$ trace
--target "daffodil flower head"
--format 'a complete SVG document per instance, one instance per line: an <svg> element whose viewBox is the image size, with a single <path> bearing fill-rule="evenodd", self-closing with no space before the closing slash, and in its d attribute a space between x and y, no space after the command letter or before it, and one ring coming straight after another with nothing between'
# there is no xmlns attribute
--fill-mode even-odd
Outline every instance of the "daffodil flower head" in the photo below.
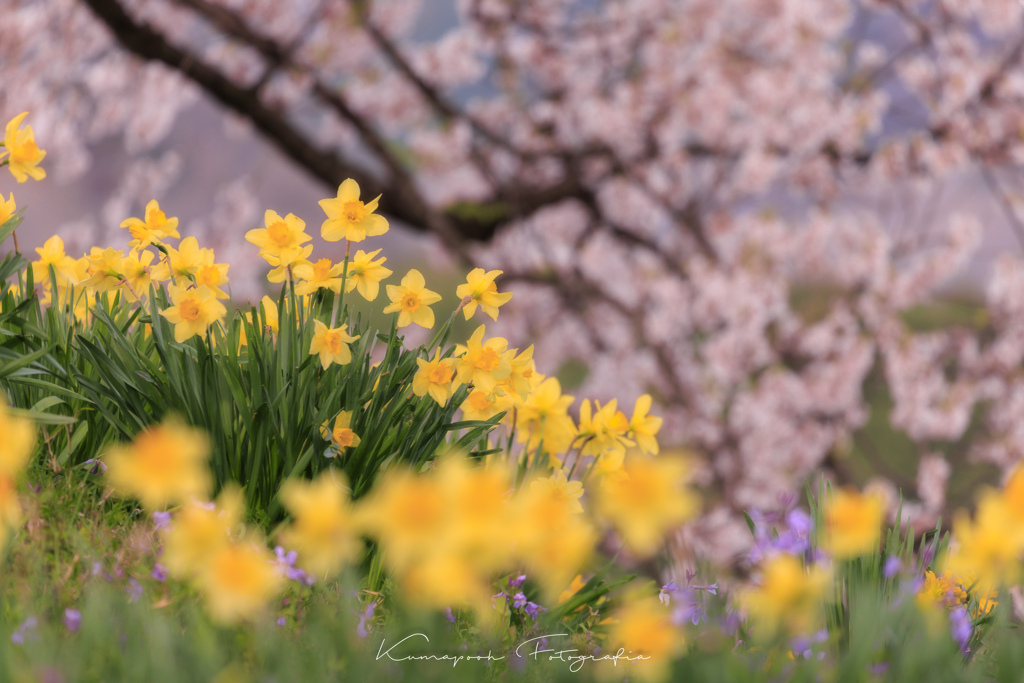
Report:
<svg viewBox="0 0 1024 683"><path fill-rule="evenodd" d="M180 236L177 229L179 221L177 217L167 217L165 212L160 209L158 201L154 199L145 206L144 219L132 217L125 220L120 224L120 228L128 228L132 239L128 244L137 249L143 249L152 244L162 244L166 239L173 238L178 239Z"/></svg>
<svg viewBox="0 0 1024 683"><path fill-rule="evenodd" d="M195 583L203 597L207 608L212 618L221 623L230 624L254 617L263 611L282 586L284 579L263 539L255 535L251 539L233 540L217 548L197 575Z"/></svg>
<svg viewBox="0 0 1024 683"><path fill-rule="evenodd" d="M449 358L440 359L440 350L436 350L433 360L417 358L418 370L413 379L413 390L416 395L422 397L429 394L442 408L452 396L452 382L454 375L454 360Z"/></svg>
<svg viewBox="0 0 1024 683"><path fill-rule="evenodd" d="M507 346L507 340L497 336L484 341L485 326L481 325L473 333L465 346L457 345L456 350L458 357L456 366L457 372L456 387L462 384L472 384L477 388L489 393L494 391L499 382L508 378L512 370L508 358L504 356Z"/></svg>
<svg viewBox="0 0 1024 683"><path fill-rule="evenodd" d="M209 326L226 315L226 308L215 297L208 287L202 286L195 288L180 287L172 284L167 287L168 293L174 305L159 313L175 326L174 334L176 342L181 343L196 335L204 336Z"/></svg>
<svg viewBox="0 0 1024 683"><path fill-rule="evenodd" d="M824 516L826 536L822 543L823 548L832 556L839 559L845 559L872 552L876 549L880 541L884 510L883 502L878 496L866 495L852 489L836 490L831 499L826 503Z"/></svg>
<svg viewBox="0 0 1024 683"><path fill-rule="evenodd" d="M319 355L324 371L333 363L346 366L351 360L351 353L348 345L359 339L359 335L351 336L341 327L332 329L319 320L314 320L314 334L312 339L309 354L314 355Z"/></svg>
<svg viewBox="0 0 1024 683"><path fill-rule="evenodd" d="M13 217L17 209L13 193L10 193L8 200L4 200L2 194L0 194L0 227Z"/></svg>
<svg viewBox="0 0 1024 683"><path fill-rule="evenodd" d="M290 212L283 218L274 211L267 210L264 217L265 227L248 231L245 236L246 240L260 248L260 256L270 261L270 256L277 260L270 264L279 267L286 267L307 256L309 252L304 252L302 245L312 239L305 231L305 222Z"/></svg>
<svg viewBox="0 0 1024 683"><path fill-rule="evenodd" d="M4 436L0 441L0 476L14 478L22 472L35 447L36 439L36 427L30 420L12 415L7 407L7 400L0 392L0 433Z"/></svg>
<svg viewBox="0 0 1024 683"><path fill-rule="evenodd" d="M316 576L330 576L336 573L348 562L356 558L359 553L360 545L350 509L348 490L344 478L333 469L329 469L312 482L290 479L282 485L279 496L282 503L292 516L293 521L282 533L282 544L298 552L301 566Z"/></svg>
<svg viewBox="0 0 1024 683"><path fill-rule="evenodd" d="M498 293L495 281L496 277L503 273L499 270L493 270L485 273L482 268L476 268L468 274L466 283L458 286L455 294L466 302L462 308L466 321L472 316L478 305L483 312L490 316L493 320L497 320L498 308L509 301L512 297L512 293Z"/></svg>
<svg viewBox="0 0 1024 683"><path fill-rule="evenodd" d="M441 299L440 295L426 288L424 278L418 270L412 268L402 280L400 286L387 285L387 294L392 303L384 309L383 313L398 313L398 327L404 327L412 324L416 324L427 329L433 328L435 320L434 314L430 306Z"/></svg>
<svg viewBox="0 0 1024 683"><path fill-rule="evenodd" d="M186 425L176 418L171 418L162 423L143 430L130 445L119 445L110 450L104 458L111 487L124 496L137 498L145 508L152 511L161 510L166 506L186 501L193 497L203 498L208 495L212 480L207 464L210 453L210 442L205 433Z"/></svg>
<svg viewBox="0 0 1024 683"><path fill-rule="evenodd" d="M344 263L334 264L327 258L322 258L314 263L303 262L293 267L293 274L301 280L295 287L296 293L303 296L312 294L321 289L329 289L337 294L341 291L342 281L341 277L344 267Z"/></svg>
<svg viewBox="0 0 1024 683"><path fill-rule="evenodd" d="M378 249L368 254L362 250L357 250L356 255L349 261L345 291L349 292L355 289L368 301L374 301L379 294L379 283L391 275L392 271L382 265L388 259L384 257L374 260L382 249Z"/></svg>
<svg viewBox="0 0 1024 683"><path fill-rule="evenodd" d="M374 213L377 209L380 196L368 203L360 201L360 188L354 179L347 179L339 186L337 197L320 200L319 204L327 216L321 227L321 234L324 240L334 242L343 239L353 242L359 242L370 236L377 236L386 233L389 227L388 221L384 217Z"/></svg>
<svg viewBox="0 0 1024 683"><path fill-rule="evenodd" d="M6 157L9 165L9 169L19 183L24 183L30 177L38 181L46 177L46 171L38 166L47 153L39 148L34 138L34 133L31 126L20 129L21 124L29 112L23 112L6 124L4 142L6 150L0 153L0 158Z"/></svg>

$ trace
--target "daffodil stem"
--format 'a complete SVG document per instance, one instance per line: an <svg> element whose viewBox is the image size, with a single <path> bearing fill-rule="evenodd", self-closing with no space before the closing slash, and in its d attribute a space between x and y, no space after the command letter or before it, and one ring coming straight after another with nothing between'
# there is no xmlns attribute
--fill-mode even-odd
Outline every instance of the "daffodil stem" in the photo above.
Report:
<svg viewBox="0 0 1024 683"><path fill-rule="evenodd" d="M15 253L20 254L20 250L17 236L17 232L16 229L12 231L12 233Z"/></svg>
<svg viewBox="0 0 1024 683"><path fill-rule="evenodd" d="M344 314L344 302L347 289L347 279L350 253L351 241L346 239L346 246L343 264L342 281L337 306L333 309L330 327L334 328L340 312L342 321L347 317Z"/></svg>

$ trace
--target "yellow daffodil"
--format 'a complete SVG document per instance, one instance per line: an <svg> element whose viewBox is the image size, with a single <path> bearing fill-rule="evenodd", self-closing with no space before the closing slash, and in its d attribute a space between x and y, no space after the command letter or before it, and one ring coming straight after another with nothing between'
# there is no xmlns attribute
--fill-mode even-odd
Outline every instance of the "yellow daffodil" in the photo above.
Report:
<svg viewBox="0 0 1024 683"><path fill-rule="evenodd" d="M368 254L359 249L349 263L345 291L349 292L356 288L366 301L374 301L379 294L379 282L391 275L392 271L382 265L387 259L383 257L377 260L373 260L382 250L378 249Z"/></svg>
<svg viewBox="0 0 1024 683"><path fill-rule="evenodd" d="M319 320L314 320L314 332L309 353L313 355L319 355L322 366L325 371L333 362L343 366L351 362L351 353L348 345L359 338L359 336L350 336L343 327L330 329Z"/></svg>
<svg viewBox="0 0 1024 683"><path fill-rule="evenodd" d="M1006 500L997 493L989 491L980 499L973 521L965 511L958 511L953 517L953 536L958 543L948 556L945 567L955 574L976 576L979 590L990 590L1002 585L1014 585L1022 577L1020 558L1024 548L1024 528L1008 506Z"/></svg>
<svg viewBox="0 0 1024 683"><path fill-rule="evenodd" d="M118 288L124 278L122 271L124 256L123 251L112 248L102 249L94 246L87 257L88 261L88 267L87 276L80 284L96 293L114 290Z"/></svg>
<svg viewBox="0 0 1024 683"><path fill-rule="evenodd" d="M214 251L206 248L203 252L200 262L194 273L195 281L197 286L207 286L213 295L217 298L224 299L229 298L228 294L219 287L229 283L227 274L230 264L214 264Z"/></svg>
<svg viewBox="0 0 1024 683"><path fill-rule="evenodd" d="M307 258L312 254L313 245L306 245L305 247L301 247L298 253L298 257L291 261L284 260L278 257L267 254L263 257L272 268L267 277L268 281L275 284L283 282L289 279L289 269L291 269L291 279L294 279L294 268L303 264L308 264Z"/></svg>
<svg viewBox="0 0 1024 683"><path fill-rule="evenodd" d="M487 392L481 389L473 389L460 406L465 420L489 420L505 409L496 392Z"/></svg>
<svg viewBox="0 0 1024 683"><path fill-rule="evenodd" d="M538 489L538 495L548 496L559 505L564 505L567 511L574 514L583 513L583 507L579 501L583 494L583 484L579 481L568 481L565 471L559 471L549 477L534 479L530 484L530 489Z"/></svg>
<svg viewBox="0 0 1024 683"><path fill-rule="evenodd" d="M422 397L429 394L442 408L452 396L452 381L454 373L454 360L449 358L441 359L439 349L432 360L418 358L417 363L419 368L413 379L413 390L416 395Z"/></svg>
<svg viewBox="0 0 1024 683"><path fill-rule="evenodd" d="M231 541L216 549L196 577L196 584L212 617L218 622L229 624L257 616L280 589L283 583L283 576L274 563L274 557L267 549L262 539L258 537L250 540Z"/></svg>
<svg viewBox="0 0 1024 683"><path fill-rule="evenodd" d="M317 577L326 577L334 575L347 563L355 559L360 551L359 537L353 525L347 488L343 477L333 470L329 470L312 482L289 479L282 485L279 495L281 502L291 515L293 522L281 533L281 543L287 548L297 551L301 566Z"/></svg>
<svg viewBox="0 0 1024 683"><path fill-rule="evenodd" d="M532 345L517 355L517 349L510 349L504 353L504 359L509 363L510 373L508 377L497 384L507 393L513 393L521 400L525 400L535 383L539 383L540 378L536 371L533 357L534 347Z"/></svg>
<svg viewBox="0 0 1024 683"><path fill-rule="evenodd" d="M511 559L514 544L506 530L513 524L511 507L508 500L512 485L505 473L496 469L474 466L462 455L450 454L442 458L435 471L438 482L452 508L448 535L438 539L437 551L452 555L462 555L480 574L487 575L507 565Z"/></svg>
<svg viewBox="0 0 1024 683"><path fill-rule="evenodd" d="M882 500L876 496L862 494L854 490L838 490L826 504L824 514L826 536L822 542L822 547L835 558L844 559L873 552L877 549L879 543L884 510Z"/></svg>
<svg viewBox="0 0 1024 683"><path fill-rule="evenodd" d="M659 454L659 447L656 436L664 420L660 417L648 415L652 402L651 395L645 394L638 398L635 404L633 413L628 425L629 429L629 435L641 450L648 454L655 455Z"/></svg>
<svg viewBox="0 0 1024 683"><path fill-rule="evenodd" d="M162 562L171 574L180 578L194 577L207 563L210 557L222 546L228 543L230 536L243 523L245 508L244 495L236 485L230 485L221 492L215 504L200 502L194 498L189 500L174 514L170 524L163 533L163 549Z"/></svg>
<svg viewBox="0 0 1024 683"><path fill-rule="evenodd" d="M496 321L499 308L513 297L511 293L498 293L494 279L503 273L499 270L493 270L485 273L482 268L476 268L468 274L466 283L458 286L456 293L458 298L469 301L463 306L463 312L467 321L472 316L478 305L482 311Z"/></svg>
<svg viewBox="0 0 1024 683"><path fill-rule="evenodd" d="M823 603L831 586L831 577L829 571L816 565L806 569L798 558L785 554L778 554L767 560L761 569L759 584L741 593L739 603L748 613L757 630L756 635L760 638L769 638L782 629L794 635L812 633L824 620Z"/></svg>
<svg viewBox="0 0 1024 683"><path fill-rule="evenodd" d="M583 442L581 454L599 456L607 452L624 452L626 447L634 445L626 436L629 429L629 423L624 414L617 409L617 400L613 399L603 406L595 401L596 411L592 413L590 401L586 399L580 404L579 437Z"/></svg>
<svg viewBox="0 0 1024 683"><path fill-rule="evenodd" d="M151 271L151 263L154 257L153 253L149 251L138 252L134 249L122 260L121 271L127 284L126 295L130 301L135 301L139 298L147 295L152 282Z"/></svg>
<svg viewBox="0 0 1024 683"><path fill-rule="evenodd" d="M120 228L128 228L132 239L128 244L136 249L143 249L152 244L161 244L169 238L180 238L177 228L179 221L177 217L167 217L164 211L160 209L158 202L154 199L145 206L144 219L132 217L125 220L120 224Z"/></svg>
<svg viewBox="0 0 1024 683"><path fill-rule="evenodd" d="M15 200L12 193L11 193L8 200L3 199L2 195L0 195L0 227L13 217L17 209Z"/></svg>
<svg viewBox="0 0 1024 683"><path fill-rule="evenodd" d="M600 515L618 530L627 546L638 555L649 556L658 550L665 535L698 513L698 500L684 486L688 473L688 468L684 461L676 458L651 458L640 455L625 458L622 468L622 476L604 478L596 492L596 507Z"/></svg>
<svg viewBox="0 0 1024 683"><path fill-rule="evenodd" d="M176 342L181 343L195 335L204 335L211 324L221 319L226 313L226 309L206 286L190 289L173 285L167 286L168 293L174 305L159 313L175 326L174 334Z"/></svg>
<svg viewBox="0 0 1024 683"><path fill-rule="evenodd" d="M621 648L630 658L647 657L626 664L625 674L630 680L659 681L667 679L672 659L681 652L684 642L683 634L679 627L672 623L671 612L656 597L649 595L641 597L637 592L626 597L625 604L613 612L608 632L609 651L616 652Z"/></svg>
<svg viewBox="0 0 1024 683"><path fill-rule="evenodd" d="M329 422L325 422L321 430L325 439L331 440L338 451L358 446L361 442L360 438L351 427L351 424L353 415L352 411L342 411L337 415L333 428L328 427Z"/></svg>
<svg viewBox="0 0 1024 683"><path fill-rule="evenodd" d="M527 449L534 450L543 445L547 453L558 454L568 451L577 434L577 428L567 410L575 400L573 396L563 395L558 378L550 377L544 380L533 389L517 411L517 441L527 443Z"/></svg>
<svg viewBox="0 0 1024 683"><path fill-rule="evenodd" d="M9 412L5 397L0 394L0 455L0 476L14 478L23 471L34 449L36 440L36 427L30 420L15 416Z"/></svg>
<svg viewBox="0 0 1024 683"><path fill-rule="evenodd" d="M193 277L201 266L208 263L212 263L212 250L200 248L197 240L193 235L182 240L177 248L167 247L168 256L152 268L152 279L159 281L165 281L173 278L174 283L181 286L192 284Z"/></svg>
<svg viewBox="0 0 1024 683"><path fill-rule="evenodd" d="M312 239L305 231L305 224L303 220L290 213L283 218L272 210L266 210L264 218L266 228L253 229L246 233L245 239L260 248L260 256L265 258L269 256L277 259L277 266L286 267L304 257L302 245Z"/></svg>
<svg viewBox="0 0 1024 683"><path fill-rule="evenodd" d="M294 266L293 272L301 281L295 287L296 293L300 295L311 295L321 288L328 289L338 294L341 290L342 282L341 277L345 263L333 265L329 259L323 258L314 263L305 262Z"/></svg>
<svg viewBox="0 0 1024 683"><path fill-rule="evenodd" d="M46 287L50 287L49 274L49 266L53 266L58 279L58 284L71 278L74 273L75 260L65 254L65 248L62 239L58 236L52 236L44 243L43 247L34 249L41 258L32 262L33 278L37 284L41 283Z"/></svg>
<svg viewBox="0 0 1024 683"><path fill-rule="evenodd" d="M136 498L149 510L159 510L169 505L208 495L212 479L206 463L210 453L210 443L205 433L187 426L173 418L159 425L149 427L140 433L130 445L120 445L111 449L103 459L107 466L107 476L111 486L123 496Z"/></svg>
<svg viewBox="0 0 1024 683"><path fill-rule="evenodd" d="M489 393L495 390L497 383L508 378L511 373L511 368L508 358L502 357L507 347L507 340L497 336L484 341L485 326L481 325L473 333L465 346L457 345L456 350L458 357L456 363L457 376L453 388L457 388L463 384L470 384Z"/></svg>
<svg viewBox="0 0 1024 683"><path fill-rule="evenodd" d="M360 188L354 179L347 179L339 186L337 197L320 200L319 204L327 216L321 227L321 234L324 240L331 242L347 239L352 242L359 242L370 236L382 235L388 231L388 221L380 215L374 213L377 209L380 196L368 203L360 201Z"/></svg>
<svg viewBox="0 0 1024 683"><path fill-rule="evenodd" d="M38 166L47 153L38 147L35 141L32 126L27 126L23 129L18 129L29 112L24 112L10 121L6 126L4 142L6 150L0 151L0 160L6 156L9 164L9 169L19 183L23 183L30 177L38 181L46 178L46 171Z"/></svg>
<svg viewBox="0 0 1024 683"><path fill-rule="evenodd" d="M415 269L411 269L402 280L400 286L387 285L387 294L392 303L384 309L384 313L399 313L398 322L398 327L404 327L415 323L427 329L433 328L435 320L431 305L441 300L440 295L425 288L425 281L421 273Z"/></svg>
<svg viewBox="0 0 1024 683"><path fill-rule="evenodd" d="M444 490L431 477L417 475L405 470L391 470L383 476L366 497L362 499L357 514L358 526L380 541L386 563L395 571L403 572L415 562L430 554L449 529L452 510Z"/></svg>

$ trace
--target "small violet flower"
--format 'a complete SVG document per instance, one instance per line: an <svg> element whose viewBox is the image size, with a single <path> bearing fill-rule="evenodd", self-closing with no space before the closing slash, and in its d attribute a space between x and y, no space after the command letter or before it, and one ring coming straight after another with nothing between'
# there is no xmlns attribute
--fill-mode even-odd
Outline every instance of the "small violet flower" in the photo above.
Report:
<svg viewBox="0 0 1024 683"><path fill-rule="evenodd" d="M34 637L34 632L38 625L38 619L34 616L29 616L19 627L17 631L11 635L11 641L16 644L23 645L27 637L30 638Z"/></svg>
<svg viewBox="0 0 1024 683"><path fill-rule="evenodd" d="M133 578L129 578L129 587L125 590L129 594L130 602L134 603L141 599L143 592L143 587L138 581Z"/></svg>
<svg viewBox="0 0 1024 683"><path fill-rule="evenodd" d="M166 511L157 511L152 514L154 524L156 529L163 529L167 527L171 520L171 513Z"/></svg>
<svg viewBox="0 0 1024 683"><path fill-rule="evenodd" d="M63 622L70 633L77 633L81 625L82 617L80 611L70 608L66 608L63 618Z"/></svg>
<svg viewBox="0 0 1024 683"><path fill-rule="evenodd" d="M359 617L359 622L357 628L357 634L360 639L365 639L368 634L368 630L366 627L366 621L373 616L377 602L371 602Z"/></svg>

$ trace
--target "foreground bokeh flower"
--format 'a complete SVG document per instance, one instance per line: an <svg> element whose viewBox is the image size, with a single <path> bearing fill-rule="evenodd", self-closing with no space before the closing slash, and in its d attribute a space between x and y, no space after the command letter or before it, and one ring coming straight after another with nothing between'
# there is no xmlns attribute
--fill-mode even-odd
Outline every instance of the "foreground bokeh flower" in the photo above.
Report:
<svg viewBox="0 0 1024 683"><path fill-rule="evenodd" d="M626 657L637 658L627 667L628 677L648 681L663 680L667 675L673 657L680 653L684 642L682 631L672 623L670 612L653 596L627 596L625 604L614 612L608 630L609 652L617 652L621 647Z"/></svg>
<svg viewBox="0 0 1024 683"><path fill-rule="evenodd" d="M799 558L786 554L778 554L768 559L762 567L759 584L740 593L739 598L740 605L746 610L760 638L771 637L780 630L785 630L792 634L808 634L815 630L824 619L823 603L828 590L832 586L830 571L816 565L805 568Z"/></svg>
<svg viewBox="0 0 1024 683"><path fill-rule="evenodd" d="M882 500L875 496L862 494L854 490L838 490L826 504L824 514L826 536L822 542L823 549L837 559L846 559L874 551L880 540L880 534L884 510Z"/></svg>
<svg viewBox="0 0 1024 683"><path fill-rule="evenodd" d="M596 491L596 506L601 516L617 530L628 547L640 556L649 556L658 550L666 533L689 519L699 511L698 498L683 487L690 471L685 462L677 458L663 457L653 458L637 454L626 457L621 469L605 477Z"/></svg>
<svg viewBox="0 0 1024 683"><path fill-rule="evenodd" d="M179 578L192 578L207 564L209 559L220 547L228 542L232 531L240 526L244 517L244 497L237 485L230 485L221 492L215 504L191 499L174 514L163 530L164 550L162 562L173 575Z"/></svg>
<svg viewBox="0 0 1024 683"><path fill-rule="evenodd" d="M11 477L16 477L23 471L34 449L36 440L36 426L29 420L16 416L8 410L5 396L0 392L0 476Z"/></svg>
<svg viewBox="0 0 1024 683"><path fill-rule="evenodd" d="M260 537L249 540L231 541L216 549L197 575L196 584L204 598L208 610L212 618L219 622L228 624L254 617L262 611L282 586L284 579L274 562L274 557Z"/></svg>
<svg viewBox="0 0 1024 683"><path fill-rule="evenodd" d="M169 505L186 501L193 497L205 498L209 493L213 480L206 464L210 454L210 442L205 433L184 424L174 417L159 425L150 427L141 432L130 445L118 445L111 449L104 458L108 468L106 475L112 488L123 496L136 498L150 511L159 510Z"/></svg>
<svg viewBox="0 0 1024 683"><path fill-rule="evenodd" d="M352 519L348 493L344 478L333 470L328 470L312 482L290 479L283 484L278 497L291 514L294 521L281 532L281 540L284 545L298 552L300 565L318 578L328 577L337 573L344 565L357 557L361 547Z"/></svg>

